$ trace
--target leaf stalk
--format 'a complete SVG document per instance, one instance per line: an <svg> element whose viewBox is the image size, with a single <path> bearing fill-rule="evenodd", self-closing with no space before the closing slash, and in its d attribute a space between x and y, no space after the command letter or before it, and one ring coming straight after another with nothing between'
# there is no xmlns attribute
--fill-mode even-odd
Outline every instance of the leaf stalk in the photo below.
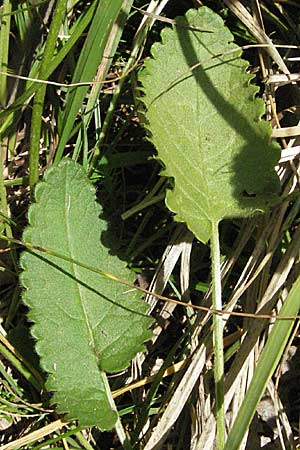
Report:
<svg viewBox="0 0 300 450"><path fill-rule="evenodd" d="M224 401L224 364L223 341L223 329L224 327L222 315L214 314L213 319L213 341L215 353L214 369L215 387L215 391L216 401L215 401L217 425L217 448L220 450L224 449L225 441L225 424ZM213 308L220 310L222 309L222 288L221 281L219 231L217 221L212 221L211 246L211 258L212 280L212 296Z"/></svg>

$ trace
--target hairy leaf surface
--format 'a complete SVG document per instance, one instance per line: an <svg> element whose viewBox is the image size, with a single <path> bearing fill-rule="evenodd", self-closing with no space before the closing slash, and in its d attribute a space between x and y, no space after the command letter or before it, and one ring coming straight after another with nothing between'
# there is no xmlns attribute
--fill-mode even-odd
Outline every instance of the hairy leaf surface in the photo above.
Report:
<svg viewBox="0 0 300 450"><path fill-rule="evenodd" d="M258 88L250 84L251 76L246 71L248 63L241 59L241 51L233 42L233 37L219 16L206 7L202 7L198 10L190 10L184 18L178 18L178 27L162 31L162 44L155 44L152 48L153 59L146 62L146 68L140 77L145 93L144 101L147 108L148 127L151 133L150 137L158 151L158 158L164 163L166 170L164 174L174 178L174 189L168 191L166 201L169 208L176 213L178 221L184 221L199 239L205 242L211 237L211 222L217 223L224 218L247 216L259 211L265 211L274 200L279 189L279 180L273 168L280 155L278 145L270 143L271 128L268 123L261 121L261 117L264 112L264 105L261 99L255 98ZM209 30L212 32L199 32L194 28ZM192 26L194 30L188 30L187 25Z"/></svg>
<svg viewBox="0 0 300 450"><path fill-rule="evenodd" d="M30 252L26 251L21 258L21 264L23 268L22 283L26 289L23 297L24 301L30 308L29 318L33 321L32 334L37 340L36 349L41 358L42 367L49 373L47 388L54 393L53 400L58 406L59 412L68 414L69 419L77 418L82 426L96 425L103 429L112 428L117 417L111 398L107 394L107 383L105 371L114 372L126 368L137 352L143 350L143 342L150 337L149 327L151 320L147 315L147 305L138 299L136 294L128 291L128 287L124 286L73 263L38 251ZM129 281L134 281L124 263L115 256L109 254L109 250L101 244L101 235L106 229L105 221L99 219L100 207L95 201L95 193L81 166L69 160L64 160L59 165L48 170L44 181L38 184L36 191L36 203L31 206L29 212L29 225L24 233L24 240L49 249L84 264L103 269Z"/></svg>

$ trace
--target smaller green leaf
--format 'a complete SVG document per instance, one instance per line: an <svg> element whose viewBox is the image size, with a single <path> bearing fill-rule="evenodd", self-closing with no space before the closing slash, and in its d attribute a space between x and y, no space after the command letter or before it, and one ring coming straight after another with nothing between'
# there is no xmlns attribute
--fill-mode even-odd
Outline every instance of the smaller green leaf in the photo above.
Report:
<svg viewBox="0 0 300 450"><path fill-rule="evenodd" d="M118 418L112 399L105 372L115 372L126 368L136 353L143 350L143 343L150 338L151 334L148 328L152 320L147 315L148 306L137 298L138 294L119 284L75 263L79 261L87 266L99 267L129 281L134 280L124 263L109 253L108 249L101 244L101 235L106 232L106 223L99 219L100 209L95 200L95 192L81 166L72 161L64 160L59 165L48 170L44 181L38 184L36 190L36 203L31 206L29 212L29 225L24 233L24 240L64 255L69 261L37 251L25 251L21 258L21 264L23 268L22 283L26 289L23 296L24 302L30 307L29 318L33 321L32 334L37 339L36 350L40 356L43 369L48 372L47 389L54 392L53 402L57 404L59 413L67 413L68 419L78 419L81 426L98 426L103 429L111 429Z"/></svg>
<svg viewBox="0 0 300 450"><path fill-rule="evenodd" d="M271 142L271 125L261 120L264 110L264 102L256 96L258 88L250 84L252 76L246 72L248 63L241 58L241 50L233 42L233 37L219 16L207 7L202 7L197 10L192 9L183 17L177 19L178 27L162 31L162 43L153 44L152 50L153 59L146 61L146 67L140 77L145 93L143 100L147 108L147 118L150 138L158 151L158 157L165 165L164 175L174 178L174 189L167 192L166 203L170 210L176 213L176 220L186 222L190 229L201 241L206 242L211 238L212 223L218 223L225 218L244 217L268 210L273 201L277 201L280 184L274 168L280 155L279 146ZM198 32L194 28L211 30L211 32Z"/></svg>

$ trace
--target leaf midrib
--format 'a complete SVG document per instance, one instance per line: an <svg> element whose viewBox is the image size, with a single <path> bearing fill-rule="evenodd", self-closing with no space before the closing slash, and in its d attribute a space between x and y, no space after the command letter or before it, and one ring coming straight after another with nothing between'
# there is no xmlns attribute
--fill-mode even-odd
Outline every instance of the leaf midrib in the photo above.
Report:
<svg viewBox="0 0 300 450"><path fill-rule="evenodd" d="M77 269L78 266L71 262L71 271L73 276L76 281L76 288L77 288L80 300L80 306L83 312L84 317L86 326L89 334L94 352L98 365L99 367L99 359L97 355L95 342L93 333L89 321L88 315L84 306L82 291L85 288L79 284L77 280L79 280L80 274L80 270ZM71 239L70 221L68 220L70 208L70 196L68 193L68 189L66 185L65 190L65 220L66 226L67 244L70 256L73 260L77 260L77 255L74 255L72 250Z"/></svg>

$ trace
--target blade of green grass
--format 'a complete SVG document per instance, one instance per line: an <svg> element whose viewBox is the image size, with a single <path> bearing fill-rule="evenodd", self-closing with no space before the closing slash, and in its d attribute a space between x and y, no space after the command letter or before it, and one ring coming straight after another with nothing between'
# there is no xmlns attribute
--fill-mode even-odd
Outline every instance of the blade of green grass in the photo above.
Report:
<svg viewBox="0 0 300 450"><path fill-rule="evenodd" d="M129 58L123 71L123 76L120 80L114 92L100 133L99 138L95 146L95 151L91 161L89 174L91 175L96 167L99 159L102 145L110 128L117 103L125 81L132 68L136 62L145 43L150 26L152 25L154 21L150 16L145 19L143 19L135 35L131 53ZM163 0L155 12L160 13L164 7L168 2L168 0ZM149 6L150 10L155 6L154 2L152 1Z"/></svg>
<svg viewBox="0 0 300 450"><path fill-rule="evenodd" d="M3 216L8 218L10 216L9 211L9 207L8 207L6 187L4 183L3 171L2 148L2 140L0 134L0 199L1 213ZM3 226L0 221L0 231L5 230L6 236L11 239L13 235L10 220L5 220ZM10 246L11 250L10 254L16 273L18 273L18 260L15 248Z"/></svg>
<svg viewBox="0 0 300 450"><path fill-rule="evenodd" d="M48 439L45 441L33 447L32 450L39 450L45 448L50 447L50 445L58 442L69 437L69 436L76 435L79 441L80 441L80 437L79 439L78 436L82 436L81 432L80 434L81 427L73 427L71 430L64 432L53 438ZM38 440L38 439L39 438L35 439Z"/></svg>
<svg viewBox="0 0 300 450"><path fill-rule="evenodd" d="M95 81L99 81L99 83L93 85L90 93L88 99L84 117L83 118L83 125L82 130L86 130L88 127L93 115L95 115L95 126L97 130L101 128L100 117L100 113L97 115L97 108L101 109L98 104L98 100L102 87L101 81L105 80L117 48L127 19L133 2L133 0L123 0L122 13L119 18L118 22L114 23L107 41L102 60L98 68ZM73 158L76 160L83 145L83 131L80 131L75 147Z"/></svg>
<svg viewBox="0 0 300 450"><path fill-rule="evenodd" d="M256 410L257 405L265 390L268 382L274 371L282 355L294 324L294 320L288 319L284 320L277 320L273 327L263 351L260 357L252 380L236 419L229 434L224 450L238 450L245 434L248 429ZM294 284L281 309L280 315L296 315L300 307L300 276Z"/></svg>
<svg viewBox="0 0 300 450"><path fill-rule="evenodd" d="M82 13L71 28L70 34L70 38L65 42L63 46L45 67L45 79L48 79L50 76L72 49L89 24L93 17L97 2L93 2L86 12ZM0 132L5 133L7 129L11 124L14 117L13 113L17 110L21 109L37 91L41 88L42 84L34 81L28 81L26 85L26 89L23 94L20 95L12 105L0 112L0 118L3 122L1 125ZM34 64L28 76L31 78L38 78L40 64Z"/></svg>
<svg viewBox="0 0 300 450"><path fill-rule="evenodd" d="M112 27L117 20L120 14L123 14L122 8L123 0L116 0L112 3L111 0L102 0L98 5L96 10L84 45L82 50L73 76L72 83L86 82L90 82L94 77L98 67L102 59ZM60 139L54 163L58 163L62 157L65 146L70 136L77 115L82 106L84 99L90 86L81 86L70 89L67 94L65 111L61 127Z"/></svg>
<svg viewBox="0 0 300 450"><path fill-rule="evenodd" d="M7 71L8 63L9 38L10 30L10 24L11 14L10 16L11 8L11 4L10 0L4 0L2 8L3 8L3 16L1 17L0 38L1 45L0 48L0 69L3 73ZM7 89L7 79L6 75L0 75L0 103L2 106L6 105Z"/></svg>
<svg viewBox="0 0 300 450"><path fill-rule="evenodd" d="M0 71L5 72L7 71L8 63L9 42L11 11L11 4L10 0L4 0L2 8L3 14L0 18L0 43L1 41L0 50ZM8 207L6 193L6 189L4 183L3 172L2 149L1 147L0 154L0 196L1 212L4 216L9 217ZM2 107L6 105L7 97L7 79L6 75L0 75L0 104ZM3 223L4 225L0 224L1 230L5 229L8 237L12 237L11 227L8 221ZM0 145L2 148L2 137L0 140Z"/></svg>
<svg viewBox="0 0 300 450"><path fill-rule="evenodd" d="M42 389L44 383L42 377L32 365L27 361L15 352L15 355L10 349L10 344L4 336L0 332L0 354L2 354L4 358L8 360L19 373L38 391Z"/></svg>
<svg viewBox="0 0 300 450"><path fill-rule="evenodd" d="M22 397L22 390L18 385L18 384L14 379L11 374L10 374L1 359L0 362L0 369L1 381L4 386L5 384L5 382L9 385L13 393L14 393L20 397ZM0 346L1 348L1 343Z"/></svg>
<svg viewBox="0 0 300 450"><path fill-rule="evenodd" d="M29 182L31 190L32 191L39 178L39 157L40 141L41 127L44 104L44 99L46 91L46 84L43 84L40 88L35 96L31 120L30 142L29 165ZM57 37L64 17L66 13L67 4L67 0L58 0L55 9L46 43L42 61L39 72L39 78L43 80L47 79L47 67L54 54L57 41Z"/></svg>
<svg viewBox="0 0 300 450"><path fill-rule="evenodd" d="M32 38L32 22L36 17L37 10L38 6L34 5L32 8L28 8L25 3L20 3L17 7L12 13L14 17L14 21L15 21L18 32L18 38L23 46L28 39ZM29 43L28 47L30 48L30 43ZM25 51L28 49L26 47Z"/></svg>

